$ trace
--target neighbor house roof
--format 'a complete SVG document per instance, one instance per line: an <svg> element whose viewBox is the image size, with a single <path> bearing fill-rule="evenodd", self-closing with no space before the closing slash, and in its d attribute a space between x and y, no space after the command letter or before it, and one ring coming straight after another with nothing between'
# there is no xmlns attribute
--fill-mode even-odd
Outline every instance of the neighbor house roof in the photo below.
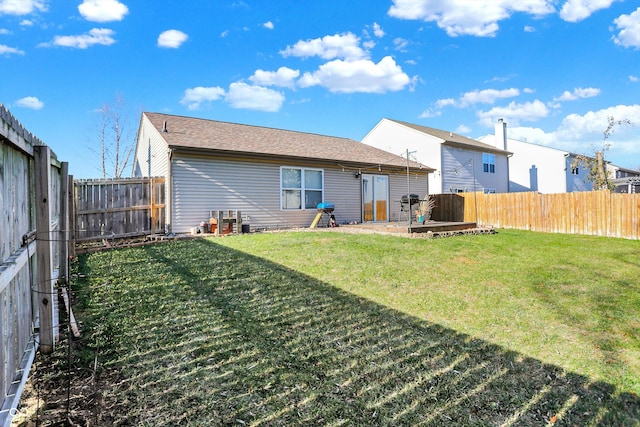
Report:
<svg viewBox="0 0 640 427"><path fill-rule="evenodd" d="M257 126L157 113L143 113L161 134L171 149L183 149L206 150L252 156L259 155L267 157L282 157L329 161L339 164L344 163L393 167L407 167L407 160L396 155L347 138L337 137ZM427 172L434 169L411 160L409 166L413 169L421 169Z"/></svg>
<svg viewBox="0 0 640 427"><path fill-rule="evenodd" d="M511 155L511 152L499 149L493 145L487 144L452 132L414 124L406 122L390 119L386 119L391 121L413 129L420 132L430 135L442 140L442 144L453 146L470 149L502 154L507 155Z"/></svg>

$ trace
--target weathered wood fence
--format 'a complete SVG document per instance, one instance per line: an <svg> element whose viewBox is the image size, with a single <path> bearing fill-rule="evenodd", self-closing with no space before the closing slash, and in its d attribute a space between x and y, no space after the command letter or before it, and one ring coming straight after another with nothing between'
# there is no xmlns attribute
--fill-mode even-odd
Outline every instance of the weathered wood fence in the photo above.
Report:
<svg viewBox="0 0 640 427"><path fill-rule="evenodd" d="M480 225L492 225L499 228L510 228L546 232L602 236L632 239L640 239L640 194L631 194L611 193L607 191L579 192L551 194L541 194L534 192L491 194L469 193L436 195L438 209L433 219L476 222Z"/></svg>
<svg viewBox="0 0 640 427"><path fill-rule="evenodd" d="M69 242L68 233L68 203L70 198L69 185L73 178L68 175L68 163L59 162L51 150L22 126L4 106L0 104L0 357L0 426L8 425L16 408L38 345L43 354L51 352L58 334L57 301L56 283L68 277Z"/></svg>
<svg viewBox="0 0 640 427"><path fill-rule="evenodd" d="M120 238L147 235L164 231L165 217L165 178L161 177L157 178L128 178L93 180L76 180L74 184L75 188L75 219L76 241L80 242L112 238Z"/></svg>

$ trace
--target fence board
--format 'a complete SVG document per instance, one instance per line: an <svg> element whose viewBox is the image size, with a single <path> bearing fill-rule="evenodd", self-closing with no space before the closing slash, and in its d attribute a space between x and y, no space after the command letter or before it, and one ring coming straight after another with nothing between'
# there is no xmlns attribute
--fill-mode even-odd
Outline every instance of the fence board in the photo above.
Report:
<svg viewBox="0 0 640 427"><path fill-rule="evenodd" d="M100 180L75 180L76 207L77 241L87 241L111 238L129 237L156 233L164 230L164 214L165 208L164 199L165 178L131 178Z"/></svg>
<svg viewBox="0 0 640 427"><path fill-rule="evenodd" d="M11 408L15 409L20 398L21 387L11 382L19 376L23 385L35 354L35 337L41 343L44 336L32 328L36 320L47 314L38 313L40 296L37 277L51 270L45 264L57 266L61 264L61 246L68 243L56 237L64 221L60 212L62 192L61 179L61 163L44 143L27 131L4 106L0 105L0 401L0 425L5 425L11 421ZM36 221L36 212L43 211L41 204L46 199L48 222ZM41 260L40 247L50 248L47 264ZM47 330L57 330L57 315L53 315ZM36 167L35 156L47 167ZM36 169L39 176L46 170L46 176L36 180ZM25 240L25 236L37 236L35 241Z"/></svg>
<svg viewBox="0 0 640 427"><path fill-rule="evenodd" d="M493 194L473 193L463 193L456 195L464 200L464 221L472 221L475 216L475 208L477 202L479 225L492 225L499 228L510 228L555 233L562 233L640 239L640 194L611 193L607 191L591 191L553 194L541 194L534 192ZM441 197L449 195L436 195L438 201ZM453 220L446 217L439 220ZM454 211L448 211L453 215Z"/></svg>

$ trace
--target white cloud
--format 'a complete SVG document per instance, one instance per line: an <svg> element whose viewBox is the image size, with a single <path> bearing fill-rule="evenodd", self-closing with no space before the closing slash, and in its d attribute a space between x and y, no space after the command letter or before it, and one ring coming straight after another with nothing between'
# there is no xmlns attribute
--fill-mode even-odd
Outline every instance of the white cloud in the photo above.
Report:
<svg viewBox="0 0 640 427"><path fill-rule="evenodd" d="M231 83L228 92L225 97L225 101L229 103L234 108L255 110L269 112L276 112L280 110L285 98L281 92L255 85L250 85L241 82Z"/></svg>
<svg viewBox="0 0 640 427"><path fill-rule="evenodd" d="M509 127L508 132L509 137L520 140L546 145L576 153L585 154L592 154L594 147L600 147L604 142L604 131L607 127L610 116L617 120L632 119L640 116L640 105L619 105L596 111L590 111L583 115L571 114L565 117L555 131L547 132L539 128L525 127ZM630 154L637 154L639 149L638 144L638 130L636 126L616 126L607 141L611 146L611 151L607 153L609 158L618 157L624 164L624 159Z"/></svg>
<svg viewBox="0 0 640 427"><path fill-rule="evenodd" d="M26 27L30 27L34 25L34 22L28 19L24 19L18 24L21 26Z"/></svg>
<svg viewBox="0 0 640 427"><path fill-rule="evenodd" d="M114 31L102 28L102 29L95 28L86 33L81 35L61 36L55 36L53 41L49 43L45 43L38 45L41 47L49 47L53 45L58 46L77 48L81 49L85 49L94 45L103 45L107 46L115 43L115 39L113 39Z"/></svg>
<svg viewBox="0 0 640 427"><path fill-rule="evenodd" d="M0 0L0 14L19 15L25 15L30 14L36 11L46 11L47 9L46 2L43 0Z"/></svg>
<svg viewBox="0 0 640 427"><path fill-rule="evenodd" d="M263 24L263 26L264 28L272 30L274 29L274 24L270 21L268 21Z"/></svg>
<svg viewBox="0 0 640 427"><path fill-rule="evenodd" d="M457 103L455 99L451 98L447 98L445 99L440 99L436 101L435 105L439 108L443 108L449 106L455 106Z"/></svg>
<svg viewBox="0 0 640 427"><path fill-rule="evenodd" d="M0 28L0 35L7 35L11 34L11 31L8 30L3 28Z"/></svg>
<svg viewBox="0 0 640 427"><path fill-rule="evenodd" d="M578 22L591 16L596 11L610 7L612 3L617 0L567 0L562 7L558 15L564 20L570 22Z"/></svg>
<svg viewBox="0 0 640 427"><path fill-rule="evenodd" d="M377 22L374 22L373 27L373 32L376 37L380 38L384 37L385 33L381 27Z"/></svg>
<svg viewBox="0 0 640 427"><path fill-rule="evenodd" d="M20 99L15 102L16 106L24 108L27 108L35 110L39 110L43 108L44 107L44 103L37 98L38 97L29 96Z"/></svg>
<svg viewBox="0 0 640 427"><path fill-rule="evenodd" d="M548 116L549 112L548 108L542 101L536 100L532 102L521 103L511 102L507 107L495 107L488 111L479 111L475 114L485 126L493 126L497 119L502 118L509 123L516 125L524 121L534 122L540 119Z"/></svg>
<svg viewBox="0 0 640 427"><path fill-rule="evenodd" d="M292 56L306 58L316 56L325 59L341 58L347 60L355 60L368 58L369 54L359 46L359 38L352 33L339 34L326 36L321 38L311 39L304 41L301 40L292 46L288 46L285 50L279 52L284 57Z"/></svg>
<svg viewBox="0 0 640 427"><path fill-rule="evenodd" d="M472 130L472 129L465 125L461 125L456 128L455 132L462 135L468 135Z"/></svg>
<svg viewBox="0 0 640 427"><path fill-rule="evenodd" d="M128 12L128 7L124 4L117 0L84 0L78 7L79 12L87 21L100 22L121 21Z"/></svg>
<svg viewBox="0 0 640 427"><path fill-rule="evenodd" d="M388 11L388 15L396 18L412 20L422 20L426 22L434 22L450 36L454 37L464 35L487 37L494 37L499 28L498 22L508 18L514 13L520 12L536 16L541 16L555 12L552 0L520 0L516 1L508 0L393 0L393 4Z"/></svg>
<svg viewBox="0 0 640 427"><path fill-rule="evenodd" d="M181 104L186 105L189 110L198 110L202 104L221 99L225 96L225 90L219 87L204 87L200 86L198 87L190 88L186 89L183 97L180 101Z"/></svg>
<svg viewBox="0 0 640 427"><path fill-rule="evenodd" d="M26 53L25 52L19 49L0 44L0 55L10 55L12 54L23 55Z"/></svg>
<svg viewBox="0 0 640 427"><path fill-rule="evenodd" d="M511 88L500 90L493 89L477 90L468 92L462 95L458 103L459 106L464 107L476 104L493 104L498 99L512 98L520 95L520 91L516 88Z"/></svg>
<svg viewBox="0 0 640 427"><path fill-rule="evenodd" d="M560 97L554 98L554 101L562 101L560 102L569 101L576 101L574 100L589 98L597 96L601 93L600 89L594 88L588 87L590 88L577 88L572 91L574 92L564 91Z"/></svg>
<svg viewBox="0 0 640 427"><path fill-rule="evenodd" d="M395 48L395 50L403 52L406 52L406 49L409 44L409 41L405 39L401 38L395 38L393 41Z"/></svg>
<svg viewBox="0 0 640 427"><path fill-rule="evenodd" d="M173 29L164 31L160 34L157 40L157 46L165 48L178 48L188 39L188 35L181 31Z"/></svg>
<svg viewBox="0 0 640 427"><path fill-rule="evenodd" d="M614 22L619 32L614 38L615 43L624 47L632 47L636 49L640 49L640 7L635 10L635 11L628 15L624 14L615 19Z"/></svg>
<svg viewBox="0 0 640 427"><path fill-rule="evenodd" d="M436 117L441 116L442 112L438 110L428 109L426 110L425 110L417 117L422 118L432 118Z"/></svg>
<svg viewBox="0 0 640 427"><path fill-rule="evenodd" d="M227 30L223 31L220 35L220 37L225 38L230 34L230 30Z"/></svg>
<svg viewBox="0 0 640 427"><path fill-rule="evenodd" d="M558 135L563 138L569 140L598 140L602 142L604 138L603 132L607 127L609 122L609 118L612 117L616 120L623 120L627 119L634 121L635 118L640 117L640 105L620 105L596 111L590 111L583 115L571 114L565 117L557 131ZM633 127L615 127L614 132L615 136L610 137L612 144L619 135L634 135L637 144L637 132L633 132Z"/></svg>
<svg viewBox="0 0 640 427"><path fill-rule="evenodd" d="M536 29L534 27L527 25L523 28L524 32L531 33L536 31Z"/></svg>
<svg viewBox="0 0 640 427"><path fill-rule="evenodd" d="M265 86L275 86L291 88L295 87L295 79L299 77L301 71L291 69L287 67L281 67L276 71L266 71L259 69L255 71L254 75L249 78L249 80L258 85Z"/></svg>
<svg viewBox="0 0 640 427"><path fill-rule="evenodd" d="M632 75L629 76L629 81L635 83L639 81L640 80L638 76Z"/></svg>
<svg viewBox="0 0 640 427"><path fill-rule="evenodd" d="M401 90L413 82L402 70L390 56L386 56L377 64L367 59L352 61L335 60L321 65L318 70L312 73L306 72L298 82L301 87L322 86L336 93L353 93L357 92L372 93L382 93Z"/></svg>

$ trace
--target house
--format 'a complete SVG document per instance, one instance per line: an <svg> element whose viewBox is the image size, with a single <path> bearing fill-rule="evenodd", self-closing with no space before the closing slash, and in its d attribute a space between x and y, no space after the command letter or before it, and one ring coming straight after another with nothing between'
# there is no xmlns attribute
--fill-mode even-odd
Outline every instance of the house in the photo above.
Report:
<svg viewBox="0 0 640 427"><path fill-rule="evenodd" d="M594 187L588 179L589 172L583 163L579 159L585 156L551 147L518 140L507 137L507 124L500 119L495 126L494 134L481 137L480 141L498 146L505 146L508 151L513 153L509 158L509 192L536 191L544 194L584 191L591 191ZM606 162L606 172L614 187L614 192L625 193L640 192L640 172L620 167Z"/></svg>
<svg viewBox="0 0 640 427"><path fill-rule="evenodd" d="M607 164L607 170L612 183L614 187L614 192L619 193L640 193L640 170L633 170L624 168L611 164Z"/></svg>
<svg viewBox="0 0 640 427"><path fill-rule="evenodd" d="M144 112L141 117L133 168L133 176L166 176L166 230L182 234L209 218L210 210L239 210L254 230L287 227L309 227L318 211L318 203L333 203L336 223L401 220L400 201L403 194L428 195L428 175L433 169L421 164L350 139L293 131L156 113Z"/></svg>
<svg viewBox="0 0 640 427"><path fill-rule="evenodd" d="M591 183L586 179L588 172L578 160L578 154L550 147L509 138L507 136L507 123L499 119L495 126L495 133L480 138L481 142L499 147L504 147L513 154L509 157L509 192L535 191L547 194L580 191L590 191L592 187Z"/></svg>
<svg viewBox="0 0 640 427"><path fill-rule="evenodd" d="M429 188L432 193L451 193L482 191L489 193L509 192L509 177L508 156L512 155L504 147L500 148L492 144L487 144L455 133L400 121L383 118L361 141L366 144L389 152L398 153L406 149L413 155L418 162L427 164L436 170L429 177Z"/></svg>

